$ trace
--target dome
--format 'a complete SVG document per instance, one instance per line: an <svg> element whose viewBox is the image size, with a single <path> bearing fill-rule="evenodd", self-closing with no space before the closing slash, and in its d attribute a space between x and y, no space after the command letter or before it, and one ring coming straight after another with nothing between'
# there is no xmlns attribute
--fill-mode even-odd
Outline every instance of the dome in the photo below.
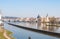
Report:
<svg viewBox="0 0 60 39"><path fill-rule="evenodd" d="M40 18L40 15L38 14L37 18Z"/></svg>

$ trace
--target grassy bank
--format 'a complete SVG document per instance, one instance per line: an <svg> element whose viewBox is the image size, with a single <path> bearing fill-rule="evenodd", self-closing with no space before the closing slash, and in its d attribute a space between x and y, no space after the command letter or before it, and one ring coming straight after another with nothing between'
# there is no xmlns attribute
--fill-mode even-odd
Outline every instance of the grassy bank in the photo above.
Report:
<svg viewBox="0 0 60 39"><path fill-rule="evenodd" d="M8 39L5 37L8 36L9 38L14 39L16 39L12 37L12 35L13 33L7 30L2 27L0 27L0 39ZM4 36L4 34L5 32L6 34L5 33L6 36Z"/></svg>
<svg viewBox="0 0 60 39"><path fill-rule="evenodd" d="M5 31L7 31L7 35L12 39L16 39L12 37L12 35L13 33L7 30Z"/></svg>

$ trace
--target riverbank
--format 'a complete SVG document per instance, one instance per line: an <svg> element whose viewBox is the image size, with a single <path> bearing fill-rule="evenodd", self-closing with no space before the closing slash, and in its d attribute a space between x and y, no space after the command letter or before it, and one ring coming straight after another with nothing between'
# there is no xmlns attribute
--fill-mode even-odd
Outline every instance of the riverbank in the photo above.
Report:
<svg viewBox="0 0 60 39"><path fill-rule="evenodd" d="M51 32L47 31L41 30L30 28L17 25L16 24L8 23L10 25L17 26L15 27L21 28L32 31L45 34L48 35L56 37L59 37L60 39L60 33Z"/></svg>
<svg viewBox="0 0 60 39"><path fill-rule="evenodd" d="M13 33L9 31L5 29L3 29L5 28L0 26L0 39L15 39L11 36L12 34Z"/></svg>

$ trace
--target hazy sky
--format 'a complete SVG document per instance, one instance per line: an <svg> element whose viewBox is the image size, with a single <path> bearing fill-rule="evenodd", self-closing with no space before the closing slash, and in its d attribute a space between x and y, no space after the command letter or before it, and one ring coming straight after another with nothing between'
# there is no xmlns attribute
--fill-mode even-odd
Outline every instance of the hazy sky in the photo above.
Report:
<svg viewBox="0 0 60 39"><path fill-rule="evenodd" d="M10 16L23 17L36 17L39 13L40 15L41 16L46 16L47 12L49 15L50 16L58 16L59 18L60 14L60 0L0 0L0 8L4 16Z"/></svg>

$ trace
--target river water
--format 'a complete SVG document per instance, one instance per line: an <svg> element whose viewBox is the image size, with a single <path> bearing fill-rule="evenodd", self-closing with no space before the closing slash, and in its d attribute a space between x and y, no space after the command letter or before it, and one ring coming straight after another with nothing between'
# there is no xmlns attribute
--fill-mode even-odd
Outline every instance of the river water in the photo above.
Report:
<svg viewBox="0 0 60 39"><path fill-rule="evenodd" d="M22 29L23 28L18 28L14 26L10 25L9 25L5 23L4 26L4 28L14 33L11 35L17 39L29 39L27 38L31 37L31 39L60 39L60 38L55 37L47 35L46 35L39 33L34 32ZM35 26L35 25L34 24L34 26Z"/></svg>

